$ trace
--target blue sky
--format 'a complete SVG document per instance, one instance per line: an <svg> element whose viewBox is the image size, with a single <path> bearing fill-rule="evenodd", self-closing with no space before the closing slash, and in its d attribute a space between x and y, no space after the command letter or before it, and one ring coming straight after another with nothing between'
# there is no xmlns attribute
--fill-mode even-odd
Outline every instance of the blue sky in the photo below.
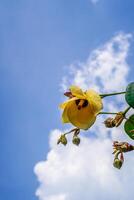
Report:
<svg viewBox="0 0 134 200"><path fill-rule="evenodd" d="M42 0L38 1L34 0L0 0L0 79L0 103L1 107L0 118L0 131L1 129L0 152L0 199L5 200L11 199L16 200L33 200L38 198L35 195L35 191L38 185L37 179L33 172L34 164L45 158L49 149L48 140L50 130L63 127L60 121L60 115L57 106L62 98L59 88L60 83L67 70L67 66L78 60L82 61L86 60L90 52L95 48L109 40L115 34L120 31L133 34L134 30L133 17L134 2L131 0L124 1L120 0L100 0L95 5L89 0ZM133 53L134 45L132 40L131 50L128 58L128 62L132 67L134 63L134 57ZM132 80L133 74L132 72L128 79Z"/></svg>

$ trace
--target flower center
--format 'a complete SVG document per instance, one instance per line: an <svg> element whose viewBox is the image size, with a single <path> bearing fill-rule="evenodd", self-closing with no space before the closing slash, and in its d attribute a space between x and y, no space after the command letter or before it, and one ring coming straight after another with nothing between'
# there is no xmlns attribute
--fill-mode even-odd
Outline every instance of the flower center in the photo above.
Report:
<svg viewBox="0 0 134 200"><path fill-rule="evenodd" d="M79 99L75 101L76 104L78 108L78 110L82 110L80 109L88 106L88 101L83 99Z"/></svg>

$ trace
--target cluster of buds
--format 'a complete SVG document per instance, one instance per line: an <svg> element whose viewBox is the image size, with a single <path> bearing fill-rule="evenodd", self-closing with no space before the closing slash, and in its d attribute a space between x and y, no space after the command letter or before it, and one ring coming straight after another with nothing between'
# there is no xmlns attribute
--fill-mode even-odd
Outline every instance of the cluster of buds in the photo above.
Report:
<svg viewBox="0 0 134 200"><path fill-rule="evenodd" d="M123 153L129 152L133 150L134 150L134 146L126 142L122 142L114 141L113 144L113 154L115 155L113 165L114 167L120 169L122 166L124 161L124 157Z"/></svg>
<svg viewBox="0 0 134 200"><path fill-rule="evenodd" d="M64 145L67 145L67 140L66 135L72 133L73 133L73 136L72 143L78 146L80 143L80 138L78 136L80 132L80 129L76 128L74 129L73 129L70 131L61 135L58 140L57 143L57 144L61 144L60 143Z"/></svg>
<svg viewBox="0 0 134 200"><path fill-rule="evenodd" d="M122 122L125 118L124 113L122 112L118 112L115 117L116 118L107 118L104 122L105 126L108 128L118 127Z"/></svg>

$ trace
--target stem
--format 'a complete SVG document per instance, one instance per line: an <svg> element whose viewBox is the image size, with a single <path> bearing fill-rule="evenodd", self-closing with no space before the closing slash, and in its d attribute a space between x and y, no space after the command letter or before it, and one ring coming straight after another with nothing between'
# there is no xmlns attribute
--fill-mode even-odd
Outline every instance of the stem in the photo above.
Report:
<svg viewBox="0 0 134 200"><path fill-rule="evenodd" d="M134 125L134 123L129 117L129 119L125 116L128 111L130 110L131 106L129 106L123 113L125 119L130 121L131 124ZM132 129L132 131L133 131L133 130Z"/></svg>
<svg viewBox="0 0 134 200"><path fill-rule="evenodd" d="M118 159L119 154L121 153L119 149L115 154L115 158L113 159Z"/></svg>
<svg viewBox="0 0 134 200"><path fill-rule="evenodd" d="M79 128L75 128L71 130L68 132L63 134L65 135L69 134L73 132L79 133L80 131L80 129Z"/></svg>
<svg viewBox="0 0 134 200"><path fill-rule="evenodd" d="M116 116L117 112L99 112L98 115L101 114L115 114Z"/></svg>
<svg viewBox="0 0 134 200"><path fill-rule="evenodd" d="M123 113L124 117L129 110L130 110L131 106L129 106Z"/></svg>
<svg viewBox="0 0 134 200"><path fill-rule="evenodd" d="M125 94L127 92L125 91L123 92L118 92L106 94L100 94L100 97L103 98L109 96L117 95L121 94Z"/></svg>
<svg viewBox="0 0 134 200"><path fill-rule="evenodd" d="M101 114L118 114L118 112L99 112L98 115ZM130 110L131 106L130 106L126 109L125 110L123 113L124 117L126 113Z"/></svg>

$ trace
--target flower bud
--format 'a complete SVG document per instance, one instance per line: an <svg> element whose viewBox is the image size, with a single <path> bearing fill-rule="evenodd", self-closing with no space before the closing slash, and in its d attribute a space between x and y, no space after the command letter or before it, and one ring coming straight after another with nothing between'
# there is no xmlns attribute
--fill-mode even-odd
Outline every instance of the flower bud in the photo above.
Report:
<svg viewBox="0 0 134 200"><path fill-rule="evenodd" d="M67 139L64 133L63 135L61 135L57 142L57 144L62 143L60 144L66 145L67 143Z"/></svg>
<svg viewBox="0 0 134 200"><path fill-rule="evenodd" d="M80 138L78 136L74 136L72 141L73 143L74 144L78 146L80 143Z"/></svg>
<svg viewBox="0 0 134 200"><path fill-rule="evenodd" d="M107 128L111 128L115 127L114 119L112 118L107 118L104 122L104 123Z"/></svg>
<svg viewBox="0 0 134 200"><path fill-rule="evenodd" d="M113 164L114 167L118 169L120 169L122 167L123 163L123 161L118 159L119 158L115 158Z"/></svg>
<svg viewBox="0 0 134 200"><path fill-rule="evenodd" d="M114 119L114 123L117 128L120 124L121 124L124 119L124 117L123 112L119 112L119 114L118 112Z"/></svg>
<svg viewBox="0 0 134 200"><path fill-rule="evenodd" d="M115 154L118 150L119 151L125 153L131 151L133 151L134 150L134 146L126 142L120 142L116 141L114 142L113 143L113 149Z"/></svg>
<svg viewBox="0 0 134 200"><path fill-rule="evenodd" d="M71 98L75 97L72 95L71 91L68 91L64 93L64 95L70 98Z"/></svg>

